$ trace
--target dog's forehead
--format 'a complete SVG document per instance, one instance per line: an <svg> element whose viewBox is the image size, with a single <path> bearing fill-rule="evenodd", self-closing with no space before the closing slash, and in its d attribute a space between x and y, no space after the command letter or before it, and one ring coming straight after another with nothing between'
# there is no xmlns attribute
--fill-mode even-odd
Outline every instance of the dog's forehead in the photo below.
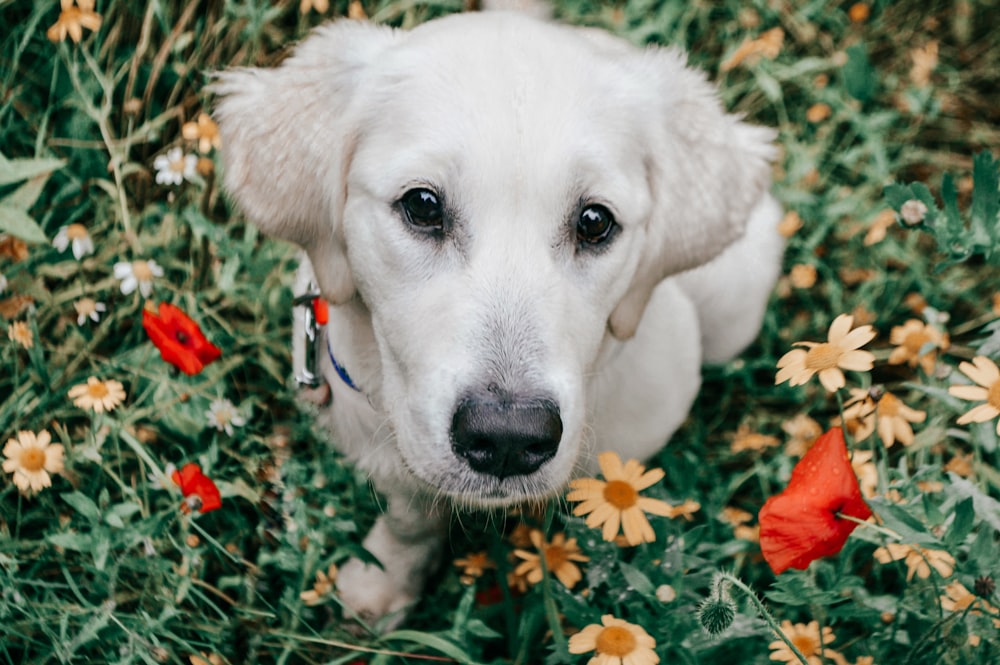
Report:
<svg viewBox="0 0 1000 665"><path fill-rule="evenodd" d="M368 82L368 117L362 133L371 158L365 180L386 182L385 173L444 180L479 178L484 186L497 187L499 180L511 185L529 172L536 188L564 191L589 188L590 184L573 180L634 176L629 165L638 168L647 147L637 129L644 113L642 86L626 79L628 72L615 50L626 51L624 44L595 41L580 30L511 15L464 14L432 22L413 31L375 65Z"/></svg>

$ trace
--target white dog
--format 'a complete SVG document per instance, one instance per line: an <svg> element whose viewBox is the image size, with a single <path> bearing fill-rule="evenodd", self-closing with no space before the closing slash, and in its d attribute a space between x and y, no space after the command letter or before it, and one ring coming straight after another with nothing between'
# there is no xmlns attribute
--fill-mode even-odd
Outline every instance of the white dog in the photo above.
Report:
<svg viewBox="0 0 1000 665"><path fill-rule="evenodd" d="M321 414L339 448L386 495L387 507L364 543L385 568L352 561L343 566L337 584L345 604L370 618L397 612L415 601L441 549L451 506L499 507L555 495L578 473L593 473L597 451L614 450L626 458L647 458L658 451L684 419L699 388L701 363L730 359L754 339L780 265L779 207L768 193L773 133L726 114L704 75L687 67L683 53L672 49L638 49L602 32L557 25L510 12L451 15L406 32L355 21L338 21L314 31L280 67L221 73L215 85L224 150L226 188L236 202L264 231L304 247L323 298L332 304L321 369L334 395Z"/></svg>

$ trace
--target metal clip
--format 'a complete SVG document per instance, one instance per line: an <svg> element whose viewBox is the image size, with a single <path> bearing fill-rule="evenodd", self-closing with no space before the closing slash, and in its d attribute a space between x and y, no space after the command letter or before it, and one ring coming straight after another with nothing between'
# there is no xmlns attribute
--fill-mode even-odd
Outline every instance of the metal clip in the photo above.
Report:
<svg viewBox="0 0 1000 665"><path fill-rule="evenodd" d="M314 388L324 383L319 373L320 335L321 326L317 321L314 306L315 299L319 297L318 286L310 280L307 292L294 298L293 327L293 360L294 378L297 385Z"/></svg>

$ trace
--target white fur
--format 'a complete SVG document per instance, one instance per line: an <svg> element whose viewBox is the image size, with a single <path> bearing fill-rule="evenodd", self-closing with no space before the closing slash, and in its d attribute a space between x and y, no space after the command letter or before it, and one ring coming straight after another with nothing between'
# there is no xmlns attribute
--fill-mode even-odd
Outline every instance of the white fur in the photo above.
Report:
<svg viewBox="0 0 1000 665"><path fill-rule="evenodd" d="M338 447L387 496L387 511L364 543L386 569L350 561L337 582L346 605L374 617L402 610L415 599L440 546L449 505L502 506L557 494L574 474L594 472L596 452L613 448L625 458L647 458L658 451L685 417L700 385L700 364L729 359L753 340L779 268L782 242L775 228L781 211L767 193L773 134L724 113L710 84L675 49L636 49L606 34L551 24L513 13L459 14L401 32L357 22L339 21L316 30L279 68L226 71L215 83L224 149L226 186L237 203L263 230L303 246L324 296L333 304L328 332L331 348L363 392L353 391L324 363L334 400L321 414ZM502 479L475 472L453 452L448 431L462 392L489 383L513 392L550 394L558 405L564 431L557 453L535 473ZM427 187L443 194L456 222L444 241L433 242L409 230L394 204L413 187ZM581 251L574 242L574 212L583 202L601 203L613 212L621 231L601 252Z"/></svg>

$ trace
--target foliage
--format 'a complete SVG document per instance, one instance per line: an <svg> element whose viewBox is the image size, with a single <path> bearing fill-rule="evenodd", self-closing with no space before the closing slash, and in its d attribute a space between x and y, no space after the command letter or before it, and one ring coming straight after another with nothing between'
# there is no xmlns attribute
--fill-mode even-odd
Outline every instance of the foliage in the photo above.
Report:
<svg viewBox="0 0 1000 665"><path fill-rule="evenodd" d="M772 626L817 623L836 634L822 663L997 663L1000 490L996 422L956 423L972 405L948 390L971 382L959 364L976 356L1000 358L997 166L1000 118L995 103L1000 45L989 2L804 3L557 0L556 13L569 22L603 27L637 44L679 43L719 82L728 107L781 132L775 191L790 214L786 267L758 341L738 361L705 369L705 386L690 419L654 463L667 477L645 493L678 507L690 499L700 510L652 520L656 541L627 548L605 541L562 503L525 521L576 540L585 556L582 581L569 590L550 572L523 591L506 584L515 567L514 516L464 515L452 531L451 558L485 550L496 565L477 575L446 563L403 630L380 636L341 619L332 567L355 554L380 505L364 481L335 459L288 382L293 250L264 238L230 211L217 188L216 149L183 134L209 106L204 73L233 65L269 65L325 15L291 1L96 3L102 24L79 41L50 42L45 33L60 17L59 2L0 1L0 324L13 333L0 339L0 444L25 432L48 431L65 450L65 466L42 492L25 496L5 471L0 480L0 663L347 663L446 658L461 662L582 663L589 655L569 654L568 636L610 614L645 628L661 661L766 663L780 648ZM911 442L887 446L848 416L856 465L880 528L858 527L839 554L775 577L760 558L752 515L785 485L802 450L794 424L837 422L845 404L814 380L801 387L774 384L775 363L796 341L820 338L841 312L881 333L869 348L879 359L872 373L848 373L848 386L879 396L885 391L926 413ZM164 362L142 328L143 296L124 292L114 266L144 261L163 267L150 300L176 304L223 354L191 377ZM339 2L325 16L364 12L376 20L405 28L461 7L454 0ZM170 471L196 462L222 493L222 508L202 514L186 502ZM947 344L925 343L910 351L933 362L893 362L892 330L913 318L949 334ZM93 376L123 383L127 398L108 412L79 407L67 393ZM197 157L176 185L157 175L171 147ZM94 246L62 249L51 244L74 223L84 227ZM228 399L245 423L212 427L206 414ZM917 229L897 222L905 203L916 198L928 209ZM912 546L893 557L889 544Z"/></svg>

